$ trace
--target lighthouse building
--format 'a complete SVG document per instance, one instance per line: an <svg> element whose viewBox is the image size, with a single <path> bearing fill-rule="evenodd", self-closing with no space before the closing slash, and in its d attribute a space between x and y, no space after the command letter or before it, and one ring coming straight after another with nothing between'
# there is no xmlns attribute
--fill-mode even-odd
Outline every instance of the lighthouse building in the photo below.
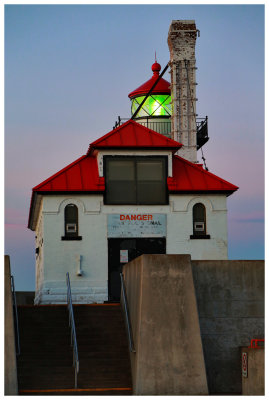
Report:
<svg viewBox="0 0 269 400"><path fill-rule="evenodd" d="M171 84L162 78L160 65L156 62L152 65L153 76L145 83L130 93L132 117L125 122L120 118L114 129L89 145L86 154L33 188L28 227L36 233L36 304L66 303L66 271L70 274L74 303L100 303L120 300L120 275L123 265L142 254L190 254L193 259L222 260L227 259L227 197L239 188L213 174L197 163L197 151L208 139L205 120L198 122L196 114L195 67L194 49L197 32L194 21L172 21L169 34Z"/></svg>

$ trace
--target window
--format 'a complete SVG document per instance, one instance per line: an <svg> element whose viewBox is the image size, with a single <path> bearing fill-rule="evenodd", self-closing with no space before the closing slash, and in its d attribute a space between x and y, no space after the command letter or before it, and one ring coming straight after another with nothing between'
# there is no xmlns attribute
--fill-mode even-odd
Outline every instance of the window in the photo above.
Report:
<svg viewBox="0 0 269 400"><path fill-rule="evenodd" d="M105 157L105 168L106 190L106 195L105 200L106 204L167 204L167 187L166 183L167 173L167 162L165 157Z"/></svg>
<svg viewBox="0 0 269 400"><path fill-rule="evenodd" d="M68 204L65 208L64 213L65 236L62 237L62 240L80 240L83 238L80 236L78 236L78 209L76 205L72 204Z"/></svg>
<svg viewBox="0 0 269 400"><path fill-rule="evenodd" d="M196 203L193 207L193 235L190 236L191 239L210 239L210 235L206 235L206 210L205 206L201 203Z"/></svg>

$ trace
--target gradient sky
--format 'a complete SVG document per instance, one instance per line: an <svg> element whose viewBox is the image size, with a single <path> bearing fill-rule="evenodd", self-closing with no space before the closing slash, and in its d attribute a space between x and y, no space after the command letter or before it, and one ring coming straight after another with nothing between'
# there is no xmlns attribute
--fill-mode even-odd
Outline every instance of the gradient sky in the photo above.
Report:
<svg viewBox="0 0 269 400"><path fill-rule="evenodd" d="M17 290L34 290L35 280L34 232L27 229L28 216L32 187L36 185L82 155L86 153L89 143L111 130L118 115L130 118L130 101L127 94L151 77L151 67L156 49L158 62L164 67L169 60L167 36L171 19L194 19L201 34L196 43L197 79L197 111L200 117L208 115L210 140L203 148L208 170L240 187L239 191L228 198L228 237L229 259L264 259L264 5L258 5L30 5L5 5L5 11L5 237L5 254L9 254ZM165 79L170 80L170 74L166 73ZM201 150L197 157L201 161Z"/></svg>

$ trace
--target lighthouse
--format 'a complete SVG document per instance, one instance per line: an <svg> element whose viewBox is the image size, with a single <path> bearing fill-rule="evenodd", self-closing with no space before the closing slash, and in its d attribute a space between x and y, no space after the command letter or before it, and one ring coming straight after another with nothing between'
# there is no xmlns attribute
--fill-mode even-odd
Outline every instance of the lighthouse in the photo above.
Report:
<svg viewBox="0 0 269 400"><path fill-rule="evenodd" d="M142 254L189 254L193 260L226 260L228 256L227 229L227 197L236 191L238 187L206 170L197 161L197 150L208 141L207 122L198 123L195 108L195 60L194 53L197 31L194 21L172 21L168 37L170 60L171 83L162 78L161 65L155 60L152 66L152 77L127 95L131 101L131 117L124 122L121 117L112 130L91 143L82 156L33 188L30 207L28 227L36 233L36 281L35 304L58 304L66 302L65 275L69 272L74 303L100 303L120 300L120 273L124 265Z"/></svg>
<svg viewBox="0 0 269 400"><path fill-rule="evenodd" d="M161 77L160 76L161 66L155 59L155 63L151 67L153 74L151 78L128 95L131 101L131 114L133 119L137 122L170 138L171 136L171 96L170 83Z"/></svg>

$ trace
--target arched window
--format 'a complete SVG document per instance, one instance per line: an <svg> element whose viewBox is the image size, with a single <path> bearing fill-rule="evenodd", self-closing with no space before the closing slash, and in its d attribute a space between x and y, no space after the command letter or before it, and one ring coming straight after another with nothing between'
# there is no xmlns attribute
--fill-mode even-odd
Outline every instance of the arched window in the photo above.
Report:
<svg viewBox="0 0 269 400"><path fill-rule="evenodd" d="M191 235L191 238L210 238L210 236L206 234L206 210L205 206L201 203L196 203L193 207L193 235Z"/></svg>
<svg viewBox="0 0 269 400"><path fill-rule="evenodd" d="M65 207L64 212L64 216L65 236L61 238L64 240L81 240L81 236L78 236L78 209L76 205L74 204L69 204Z"/></svg>

